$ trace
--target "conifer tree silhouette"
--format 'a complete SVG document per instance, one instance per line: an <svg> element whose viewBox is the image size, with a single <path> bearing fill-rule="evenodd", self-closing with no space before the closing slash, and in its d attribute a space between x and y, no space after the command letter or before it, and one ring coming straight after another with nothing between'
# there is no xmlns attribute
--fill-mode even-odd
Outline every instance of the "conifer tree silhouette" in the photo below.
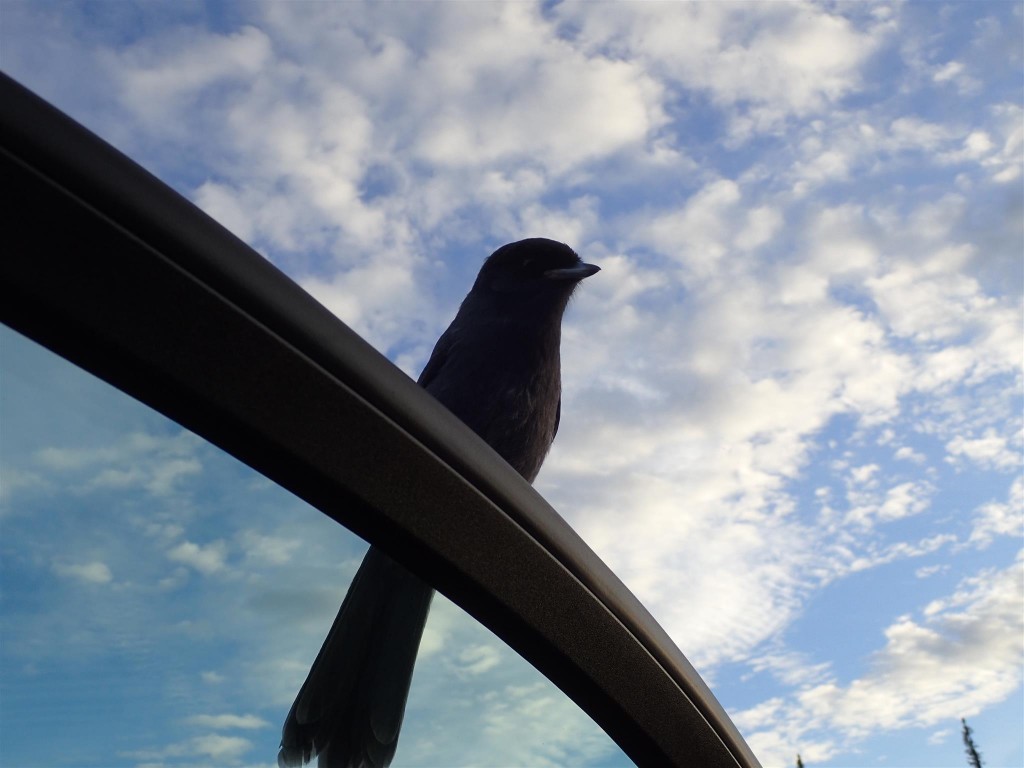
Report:
<svg viewBox="0 0 1024 768"><path fill-rule="evenodd" d="M968 760L968 765L972 768L983 768L981 757L974 743L972 735L972 729L967 725L966 720L962 718L962 735Z"/></svg>

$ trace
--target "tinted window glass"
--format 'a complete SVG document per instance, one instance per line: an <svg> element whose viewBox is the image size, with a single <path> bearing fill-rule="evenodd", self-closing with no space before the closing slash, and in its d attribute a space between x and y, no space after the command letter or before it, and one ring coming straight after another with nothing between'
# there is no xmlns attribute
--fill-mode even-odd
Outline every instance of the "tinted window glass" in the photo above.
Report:
<svg viewBox="0 0 1024 768"><path fill-rule="evenodd" d="M324 515L188 431L6 328L0 328L0 470L0 681L0 765L274 765L281 722L328 629L366 544ZM628 759L592 721L540 674L452 603L436 598L421 650L395 766L480 765L629 765Z"/></svg>

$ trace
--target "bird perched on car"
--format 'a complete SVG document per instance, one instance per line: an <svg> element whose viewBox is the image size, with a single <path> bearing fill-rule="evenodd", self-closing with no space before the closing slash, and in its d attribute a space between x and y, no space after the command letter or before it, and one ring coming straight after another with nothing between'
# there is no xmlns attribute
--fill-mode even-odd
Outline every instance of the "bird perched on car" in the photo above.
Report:
<svg viewBox="0 0 1024 768"><path fill-rule="evenodd" d="M488 257L450 326L439 339L417 382L479 435L530 483L535 479L557 431L560 417L560 342L562 317L577 284L600 268L583 262L569 246L549 239L533 238L504 245ZM419 645L434 589L372 545L354 578L333 625L287 717L278 758L279 766L298 766L317 756L320 768L385 768L394 756Z"/></svg>

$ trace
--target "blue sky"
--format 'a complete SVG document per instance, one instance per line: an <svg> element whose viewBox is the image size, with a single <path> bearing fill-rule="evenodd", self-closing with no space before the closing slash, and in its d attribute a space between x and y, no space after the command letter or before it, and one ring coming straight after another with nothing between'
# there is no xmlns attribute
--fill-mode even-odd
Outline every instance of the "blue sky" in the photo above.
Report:
<svg viewBox="0 0 1024 768"><path fill-rule="evenodd" d="M988 767L1024 765L1022 675L1024 641L1022 356L1024 85L1022 3L475 3L4 3L0 8L0 67L124 151L263 253L412 376L418 372L488 252L526 235L561 238L603 268L574 297L563 336L564 400L560 436L536 485L650 609L708 681L765 765L852 766L963 766L958 718L969 718ZM280 722L335 612L362 546L333 523L182 430L6 331L3 336L1 755L11 765L272 765ZM622 755L555 690L450 604L439 601L430 622L397 765L619 765Z"/></svg>

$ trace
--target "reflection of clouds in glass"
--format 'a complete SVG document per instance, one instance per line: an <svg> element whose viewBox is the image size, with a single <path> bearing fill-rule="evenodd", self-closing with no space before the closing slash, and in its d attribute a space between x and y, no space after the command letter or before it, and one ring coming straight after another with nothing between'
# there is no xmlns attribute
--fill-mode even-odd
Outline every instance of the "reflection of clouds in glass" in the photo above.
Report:
<svg viewBox="0 0 1024 768"><path fill-rule="evenodd" d="M475 645L467 648L459 653L458 660L462 665L459 670L461 674L479 675L493 668L499 664L500 658L499 652L495 647L487 645Z"/></svg>
<svg viewBox="0 0 1024 768"><path fill-rule="evenodd" d="M160 748L119 752L118 756L140 761L147 765L163 765L165 760L169 758L177 761L183 758L204 758L220 765L237 765L244 754L251 750L253 743L245 738L215 734L208 734L172 744Z"/></svg>
<svg viewBox="0 0 1024 768"><path fill-rule="evenodd" d="M54 564L54 571L60 575L69 577L93 584L106 584L112 580L112 575L108 566L104 562L94 561L89 563L79 564Z"/></svg>
<svg viewBox="0 0 1024 768"><path fill-rule="evenodd" d="M219 684L224 682L224 676L216 671L205 671L201 673L201 678L205 683L214 684Z"/></svg>
<svg viewBox="0 0 1024 768"><path fill-rule="evenodd" d="M582 710L497 637L440 594L434 601L426 630L444 641L418 658L407 710L407 720L394 765L399 768L459 765L495 766L632 765L616 745Z"/></svg>
<svg viewBox="0 0 1024 768"><path fill-rule="evenodd" d="M491 743L503 746L501 757L495 764L547 766L581 765L590 761L613 756L617 750L604 733L595 729L592 722L579 708L546 682L525 682L520 685L510 685L485 697L481 703L483 710L481 719ZM523 733L531 733L531 738L525 741L522 737ZM619 765L630 765L623 755Z"/></svg>
<svg viewBox="0 0 1024 768"><path fill-rule="evenodd" d="M93 446L85 449L49 446L36 451L32 457L34 466L53 475L75 475L76 490L83 493L107 489L129 489L141 486L157 497L174 492L177 483L188 476L202 471L202 465L193 454L200 444L194 436L183 430L170 437L140 433L128 434L113 445Z"/></svg>
<svg viewBox="0 0 1024 768"><path fill-rule="evenodd" d="M0 502L5 502L22 489L33 490L39 490L47 484L43 474L11 466L2 466L0 470ZM0 509L0 517L8 510L6 505Z"/></svg>
<svg viewBox="0 0 1024 768"><path fill-rule="evenodd" d="M271 565L284 565L290 562L292 558L301 548L302 542L298 539L267 535L247 530L240 533L239 542L245 557L259 563Z"/></svg>
<svg viewBox="0 0 1024 768"><path fill-rule="evenodd" d="M216 729L257 729L270 726L268 722L254 715L219 714L221 715L196 715L186 719L189 724Z"/></svg>

